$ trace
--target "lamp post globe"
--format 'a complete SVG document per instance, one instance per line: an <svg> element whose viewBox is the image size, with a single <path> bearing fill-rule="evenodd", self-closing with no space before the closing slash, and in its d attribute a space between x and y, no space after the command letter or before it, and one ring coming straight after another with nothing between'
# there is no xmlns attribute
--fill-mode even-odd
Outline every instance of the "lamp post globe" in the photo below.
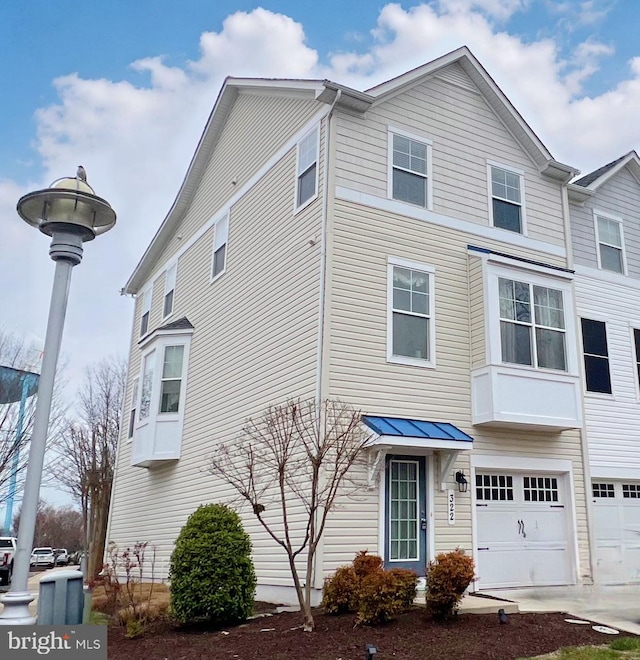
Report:
<svg viewBox="0 0 640 660"><path fill-rule="evenodd" d="M83 253L82 244L109 230L115 225L116 215L107 201L97 196L92 187L87 184L84 168L78 167L78 176L63 178L53 182L50 187L29 193L18 200L17 211L21 218L51 238L49 254L56 263L33 427L31 436L11 588L2 601L3 609L0 615L0 625L33 625L37 620L28 609L33 598L28 589L30 557L33 542L53 391L66 311L72 268L81 262Z"/></svg>

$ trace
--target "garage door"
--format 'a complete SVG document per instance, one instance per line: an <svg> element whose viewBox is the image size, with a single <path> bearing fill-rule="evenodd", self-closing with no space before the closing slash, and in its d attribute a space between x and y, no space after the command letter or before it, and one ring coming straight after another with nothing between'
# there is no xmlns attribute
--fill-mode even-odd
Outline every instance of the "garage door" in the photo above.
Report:
<svg viewBox="0 0 640 660"><path fill-rule="evenodd" d="M480 589L507 587L516 587L569 584L573 582L572 563L569 542L565 479L562 475L529 473L496 473L484 471L476 473L477 549L479 585Z"/></svg>
<svg viewBox="0 0 640 660"><path fill-rule="evenodd" d="M640 482L619 482L599 480L592 483L592 490L594 509L594 529L596 541L596 579L603 583L617 583L640 582Z"/></svg>

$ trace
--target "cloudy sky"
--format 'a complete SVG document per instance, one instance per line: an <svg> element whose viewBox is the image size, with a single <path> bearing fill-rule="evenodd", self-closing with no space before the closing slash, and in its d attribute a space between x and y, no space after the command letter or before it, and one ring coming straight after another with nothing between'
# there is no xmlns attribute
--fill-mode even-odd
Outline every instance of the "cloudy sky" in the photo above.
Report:
<svg viewBox="0 0 640 660"><path fill-rule="evenodd" d="M477 56L557 159L586 172L640 146L640 43L636 37L640 8L636 0L450 0L386 4L371 0L324 0L314 3L289 0L267 0L260 4L246 0L113 0L97 2L35 0L3 2L0 11L0 189L0 282L2 286L0 324L20 333L44 337L53 270L47 255L48 239L27 226L15 213L16 200L24 193L47 186L56 178L73 174L82 163L97 194L109 200L119 216L113 231L85 246L85 260L74 271L63 345L72 391L86 365L111 354L126 355L133 304L119 293L174 199L224 76L325 77L363 90L465 44Z"/></svg>

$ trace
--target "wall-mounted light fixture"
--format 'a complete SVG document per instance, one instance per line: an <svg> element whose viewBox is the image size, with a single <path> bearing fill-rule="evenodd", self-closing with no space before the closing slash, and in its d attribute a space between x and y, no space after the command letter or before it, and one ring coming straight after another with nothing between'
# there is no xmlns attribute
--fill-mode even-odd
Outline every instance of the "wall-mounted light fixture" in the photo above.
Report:
<svg viewBox="0 0 640 660"><path fill-rule="evenodd" d="M468 481L463 471L457 471L455 475L455 479L458 486L459 492L467 492L468 488Z"/></svg>

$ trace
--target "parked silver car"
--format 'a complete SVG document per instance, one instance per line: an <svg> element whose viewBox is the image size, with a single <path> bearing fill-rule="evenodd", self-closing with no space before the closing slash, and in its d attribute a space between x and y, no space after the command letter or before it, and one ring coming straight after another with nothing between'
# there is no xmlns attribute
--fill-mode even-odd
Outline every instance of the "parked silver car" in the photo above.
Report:
<svg viewBox="0 0 640 660"><path fill-rule="evenodd" d="M61 548L57 548L53 550L56 562L56 565L61 566L65 566L69 564L69 557L67 549Z"/></svg>

